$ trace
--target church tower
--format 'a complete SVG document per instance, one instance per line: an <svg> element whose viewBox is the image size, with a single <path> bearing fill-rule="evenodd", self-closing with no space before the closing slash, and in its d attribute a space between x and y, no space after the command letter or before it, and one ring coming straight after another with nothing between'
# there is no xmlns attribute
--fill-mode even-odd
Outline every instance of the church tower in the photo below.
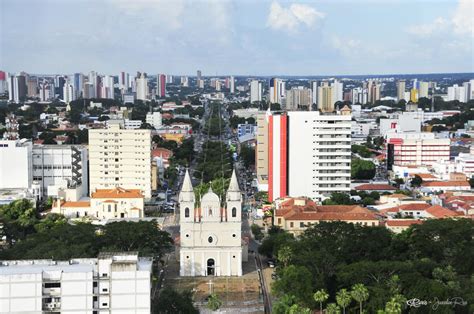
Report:
<svg viewBox="0 0 474 314"><path fill-rule="evenodd" d="M234 170L226 196L226 206L222 208L219 196L213 192L211 188L202 196L199 207L195 207L195 199L192 184L187 171L179 197L180 209L180 252L179 256L180 266L180 276L242 276L242 246L241 223L241 207L242 198L238 184L237 177Z"/></svg>

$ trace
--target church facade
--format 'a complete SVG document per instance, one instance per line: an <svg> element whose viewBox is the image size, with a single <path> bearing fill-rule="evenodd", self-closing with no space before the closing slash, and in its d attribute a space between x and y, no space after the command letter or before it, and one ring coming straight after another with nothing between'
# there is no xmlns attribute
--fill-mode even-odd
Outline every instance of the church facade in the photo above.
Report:
<svg viewBox="0 0 474 314"><path fill-rule="evenodd" d="M234 170L226 195L225 206L221 206L221 200L211 189L201 197L200 206L195 206L195 197L189 173L186 172L182 188L179 195L180 213L180 250L179 254L180 268L180 276L242 276L242 257L241 218L242 196Z"/></svg>

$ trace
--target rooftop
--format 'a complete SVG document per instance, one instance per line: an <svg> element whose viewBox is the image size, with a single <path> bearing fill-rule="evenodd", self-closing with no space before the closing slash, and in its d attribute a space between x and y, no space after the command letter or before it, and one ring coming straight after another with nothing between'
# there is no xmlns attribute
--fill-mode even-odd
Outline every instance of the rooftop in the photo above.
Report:
<svg viewBox="0 0 474 314"><path fill-rule="evenodd" d="M126 189L118 187L117 187L113 189L98 189L94 192L93 192L91 197L94 198L112 198L110 199L119 198L142 198L144 197L140 190L138 189Z"/></svg>

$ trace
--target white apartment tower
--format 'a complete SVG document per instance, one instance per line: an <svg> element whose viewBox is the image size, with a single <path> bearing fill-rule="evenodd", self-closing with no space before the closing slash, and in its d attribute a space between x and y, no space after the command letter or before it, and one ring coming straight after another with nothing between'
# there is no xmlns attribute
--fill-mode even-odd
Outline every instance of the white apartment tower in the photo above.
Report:
<svg viewBox="0 0 474 314"><path fill-rule="evenodd" d="M288 111L288 195L293 197L306 196L320 201L334 192L349 192L351 179L351 115L332 115L321 114L317 111L308 112Z"/></svg>
<svg viewBox="0 0 474 314"><path fill-rule="evenodd" d="M136 99L139 100L145 101L147 98L149 94L148 81L146 74L147 73L138 73L136 79Z"/></svg>
<svg viewBox="0 0 474 314"><path fill-rule="evenodd" d="M238 184L236 175L234 170L226 195L225 206L221 206L221 199L211 189L202 196L199 207L195 205L195 196L189 174L186 172L179 198L180 208L180 276L242 276L242 264L241 211L242 196Z"/></svg>
<svg viewBox="0 0 474 314"><path fill-rule="evenodd" d="M125 253L101 253L98 258L80 258L67 261L35 260L1 261L0 266L0 313L29 313L33 314L52 313L72 314L77 313L132 313L149 314L151 310L151 288L152 258L138 257L138 252L127 252Z"/></svg>
<svg viewBox="0 0 474 314"><path fill-rule="evenodd" d="M140 189L144 194L145 198L151 198L151 130L137 129L121 129L119 125L115 124L106 129L89 129L89 145L90 193L92 193L97 189L110 189L116 187L120 187L126 189Z"/></svg>
<svg viewBox="0 0 474 314"><path fill-rule="evenodd" d="M252 80L250 84L250 102L252 103L258 101L258 102L262 101L262 83L257 80Z"/></svg>

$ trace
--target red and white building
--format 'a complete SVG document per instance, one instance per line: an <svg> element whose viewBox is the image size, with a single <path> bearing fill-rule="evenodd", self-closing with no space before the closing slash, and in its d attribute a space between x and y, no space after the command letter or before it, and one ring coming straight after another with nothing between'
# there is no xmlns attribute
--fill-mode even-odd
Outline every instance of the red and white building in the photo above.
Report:
<svg viewBox="0 0 474 314"><path fill-rule="evenodd" d="M450 157L450 139L441 139L435 138L434 133L403 133L401 134L394 134L394 137L389 138L387 142L389 147L387 155L390 160L393 157L393 164L404 166L408 165L425 166L430 166L437 162L449 161ZM393 145L393 156L390 156L392 154L391 145Z"/></svg>
<svg viewBox="0 0 474 314"><path fill-rule="evenodd" d="M166 75L162 74L158 74L157 77L157 86L156 93L158 97L165 97L166 95Z"/></svg>
<svg viewBox="0 0 474 314"><path fill-rule="evenodd" d="M306 112L302 111L292 111L284 114L268 114L268 147L269 179L268 184L269 202L285 196L296 197L308 197L316 201L321 201L328 197L334 192L350 192L351 158L351 115L322 114L317 111Z"/></svg>

